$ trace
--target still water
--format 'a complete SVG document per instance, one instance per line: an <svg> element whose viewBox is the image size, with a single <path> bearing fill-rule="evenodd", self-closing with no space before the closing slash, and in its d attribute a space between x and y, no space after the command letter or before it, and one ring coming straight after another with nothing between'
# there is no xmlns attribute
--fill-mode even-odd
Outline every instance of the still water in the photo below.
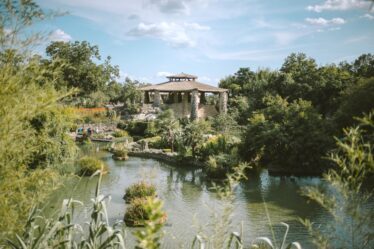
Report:
<svg viewBox="0 0 374 249"><path fill-rule="evenodd" d="M169 217L164 230L163 248L171 248L190 247L195 235L200 231L212 231L209 224L222 221L219 212L225 204L211 189L211 184L206 181L201 170L197 169L184 168L183 165L175 166L164 164L154 160L131 157L126 161L115 161L111 158L111 154L103 151L95 151L95 156L106 162L111 172L103 178L101 192L106 195L111 195L111 200L108 208L109 218L112 223L123 218L126 207L123 197L125 189L132 184L142 180L150 181L156 185L159 197L164 201L164 209ZM232 215L232 231L239 231L243 227L244 241L247 246L252 240L259 236L273 237L271 231L266 213L267 208L272 225L275 225L274 230L278 243L283 236L284 227L277 225L281 222L289 223L290 227L288 242L297 241L302 243L303 248L313 248L310 242L310 238L306 230L299 222L298 218L308 218L317 223L325 223L331 219L326 212L300 195L300 188L321 183L319 178L285 178L269 176L266 171L256 176L250 176L248 180L242 182L236 189ZM50 212L58 210L62 199L71 197L84 202L84 206L79 209L76 219L83 224L91 210L90 200L94 195L96 180L86 177L80 180L69 180L62 189L56 192L51 201ZM127 245L133 249L134 239L132 235L133 229L127 228Z"/></svg>

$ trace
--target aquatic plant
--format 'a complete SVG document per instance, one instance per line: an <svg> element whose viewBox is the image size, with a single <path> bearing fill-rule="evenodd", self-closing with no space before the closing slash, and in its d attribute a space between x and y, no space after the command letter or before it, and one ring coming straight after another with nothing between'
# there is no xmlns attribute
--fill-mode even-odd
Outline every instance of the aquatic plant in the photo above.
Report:
<svg viewBox="0 0 374 249"><path fill-rule="evenodd" d="M336 166L323 176L324 180L330 185L327 189L312 187L304 188L304 194L312 200L318 203L330 213L335 222L335 225L321 226L317 227L308 220L302 220L302 223L307 227L313 238L316 245L320 248L374 248L373 230L374 216L372 209L365 207L369 200L373 197L372 190L372 186L364 184L370 181L374 173L374 162L372 153L373 149L374 109L371 113L358 120L360 122L359 126L344 130L345 138L336 140L338 149L328 157Z"/></svg>
<svg viewBox="0 0 374 249"><path fill-rule="evenodd" d="M105 164L105 163L98 159L94 157L84 156L78 160L78 165L79 169L78 174L82 176L90 176L94 174L95 172L99 170L100 171L104 174L108 172L108 168Z"/></svg>
<svg viewBox="0 0 374 249"><path fill-rule="evenodd" d="M154 198L147 198L146 203L145 201L144 208L145 212L148 219L145 223L144 229L140 230L137 230L134 234L137 239L137 243L136 249L155 249L160 248L161 244L160 245L160 240L163 234L162 229L164 224L166 220L166 213L162 210L163 204L161 200Z"/></svg>
<svg viewBox="0 0 374 249"><path fill-rule="evenodd" d="M129 207L127 207L124 217L124 221L126 225L131 227L140 226L144 226L146 221L149 219L148 215L145 209L145 207L146 199L142 198L135 198L133 199L132 199Z"/></svg>
<svg viewBox="0 0 374 249"><path fill-rule="evenodd" d="M125 192L124 198L127 203L130 203L133 199L138 198L155 197L156 195L156 187L152 184L147 183L143 181L136 183L127 188Z"/></svg>
<svg viewBox="0 0 374 249"><path fill-rule="evenodd" d="M113 155L113 159L118 160L127 160L128 158L128 151L125 149L114 149L116 150L112 151Z"/></svg>
<svg viewBox="0 0 374 249"><path fill-rule="evenodd" d="M92 200L92 210L90 216L91 217L88 223L88 229L84 229L81 225L74 223L74 213L77 206L83 205L80 201L69 199L64 200L58 217L49 219L41 216L42 211L34 207L27 220L23 234L17 234L14 239L7 239L7 247L14 249L22 249L31 248L35 249L54 248L75 248L79 249L92 248L102 248L125 249L124 231L121 227L121 222L117 222L111 226L108 220L107 207L108 197L99 193L102 176L101 171L97 171L94 175L99 174L99 179L96 187L95 196Z"/></svg>

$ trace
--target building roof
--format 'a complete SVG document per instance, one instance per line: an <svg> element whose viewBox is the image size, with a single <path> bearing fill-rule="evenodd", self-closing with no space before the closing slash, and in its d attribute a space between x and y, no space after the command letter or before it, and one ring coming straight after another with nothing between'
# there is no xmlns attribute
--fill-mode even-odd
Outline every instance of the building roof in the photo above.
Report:
<svg viewBox="0 0 374 249"><path fill-rule="evenodd" d="M170 79L168 80L175 79L193 79L193 80L198 78L197 76L188 74L181 72L183 73L172 75L166 77Z"/></svg>
<svg viewBox="0 0 374 249"><path fill-rule="evenodd" d="M185 74L181 73L183 74L179 74L179 76L190 77L185 79L192 79L190 80L175 81L171 79L175 76L168 76L169 80L168 82L161 83L153 85L142 87L139 89L142 91L150 91L171 92L182 92L196 90L203 92L210 92L214 93L223 92L229 91L227 89L215 87L210 85L198 82L195 79L198 77L191 75ZM193 78L188 76L192 76L196 78ZM179 78L178 76L175 78Z"/></svg>

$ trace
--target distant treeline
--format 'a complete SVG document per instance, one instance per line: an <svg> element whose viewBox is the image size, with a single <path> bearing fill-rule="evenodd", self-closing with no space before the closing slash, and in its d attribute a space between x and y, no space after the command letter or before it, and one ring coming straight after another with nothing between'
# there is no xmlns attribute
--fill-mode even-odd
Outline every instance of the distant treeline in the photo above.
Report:
<svg viewBox="0 0 374 249"><path fill-rule="evenodd" d="M338 64L330 64L322 66L318 66L315 60L302 53L297 54L293 53L287 57L279 70L261 69L253 71L249 68L240 68L236 73L221 80L219 86L230 90L229 105L229 112L244 130L240 151L243 158L248 160L263 149L262 164L278 170L303 173L314 172L320 172L328 167L328 161L323 158L335 145L334 137L342 137L343 128L357 124L356 117L360 117L365 113L369 113L374 108L374 56L370 54L363 54L351 63L345 61Z"/></svg>

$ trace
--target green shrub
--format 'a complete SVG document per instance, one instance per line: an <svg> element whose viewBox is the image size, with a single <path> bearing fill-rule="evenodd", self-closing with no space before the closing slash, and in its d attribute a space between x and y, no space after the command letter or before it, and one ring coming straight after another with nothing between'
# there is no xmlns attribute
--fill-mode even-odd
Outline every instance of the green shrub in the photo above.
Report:
<svg viewBox="0 0 374 249"><path fill-rule="evenodd" d="M121 130L117 130L111 135L117 138L120 137L125 137L129 136L127 131Z"/></svg>
<svg viewBox="0 0 374 249"><path fill-rule="evenodd" d="M124 198L125 199L127 203L129 203L134 199L139 198L152 197L156 196L156 189L154 185L153 184L149 184L143 181L136 183L127 188L125 193Z"/></svg>
<svg viewBox="0 0 374 249"><path fill-rule="evenodd" d="M122 130L126 130L127 126L127 123L123 121L119 121L117 124L117 128Z"/></svg>
<svg viewBox="0 0 374 249"><path fill-rule="evenodd" d="M137 198L132 200L131 204L127 209L124 218L125 224L128 226L133 226L131 227L138 226L144 226L145 224L145 220L146 222L149 218L148 214L145 209L146 199L142 198Z"/></svg>
<svg viewBox="0 0 374 249"><path fill-rule="evenodd" d="M118 160L127 160L128 158L128 151L125 149L115 149L112 151L113 155L113 159Z"/></svg>
<svg viewBox="0 0 374 249"><path fill-rule="evenodd" d="M126 129L131 136L139 136L143 137L145 136L145 132L148 127L148 122L138 121L132 121L131 123L130 121Z"/></svg>
<svg viewBox="0 0 374 249"><path fill-rule="evenodd" d="M156 226L161 228L163 223L165 223L167 217L166 213L161 210L162 204L159 200L153 197L147 198L135 198L131 203L129 207L128 207L124 216L124 220L126 225L131 227L144 226L149 226L152 220ZM153 209L156 208L156 210Z"/></svg>
<svg viewBox="0 0 374 249"><path fill-rule="evenodd" d="M213 178L222 178L226 177L226 174L232 172L234 167L239 163L238 158L238 157L234 155L234 153L227 154L221 153L221 154L209 156L207 161L206 161L204 169L206 174L210 177Z"/></svg>
<svg viewBox="0 0 374 249"><path fill-rule="evenodd" d="M108 167L100 160L93 157L86 156L79 159L78 163L79 169L79 175L84 176L89 176L93 174L98 170L102 170L102 173L107 173L108 171Z"/></svg>
<svg viewBox="0 0 374 249"><path fill-rule="evenodd" d="M121 149L117 149L119 150L114 150L113 153L116 157L127 157L128 155L128 154L127 150Z"/></svg>

